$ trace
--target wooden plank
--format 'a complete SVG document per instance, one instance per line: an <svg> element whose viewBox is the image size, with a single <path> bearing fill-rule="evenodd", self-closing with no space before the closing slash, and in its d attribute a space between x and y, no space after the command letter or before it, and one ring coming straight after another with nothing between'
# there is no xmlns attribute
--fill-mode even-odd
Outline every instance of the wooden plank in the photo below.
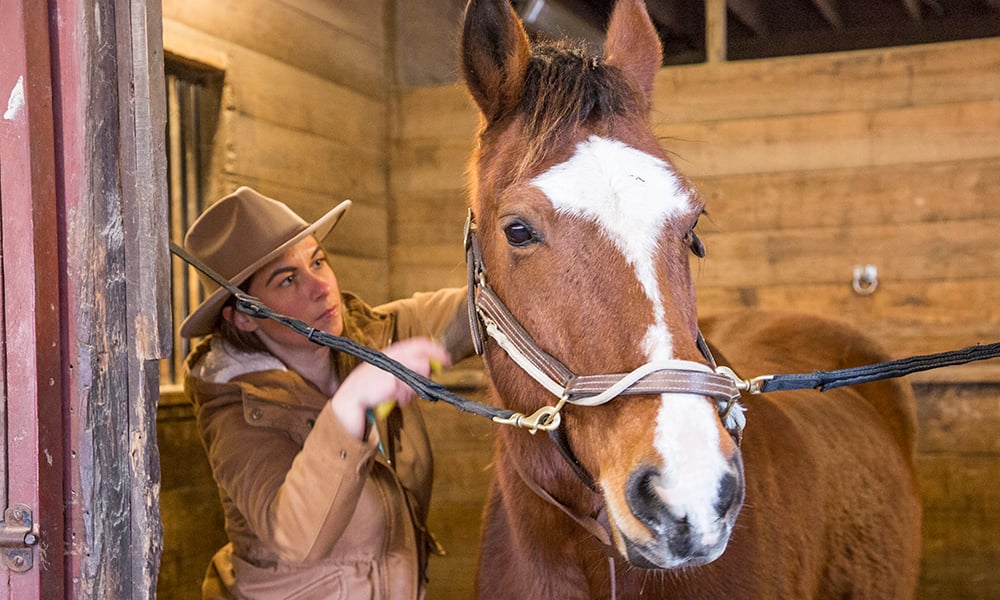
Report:
<svg viewBox="0 0 1000 600"><path fill-rule="evenodd" d="M723 0L705 0L705 39L707 63L713 64L727 61L727 2Z"/></svg>
<svg viewBox="0 0 1000 600"><path fill-rule="evenodd" d="M378 153L386 152L387 137L386 106L384 101L376 99L264 55L235 46L230 46L227 78L227 108L279 125L341 142L352 147L367 147Z"/></svg>
<svg viewBox="0 0 1000 600"><path fill-rule="evenodd" d="M393 233L393 245L399 247L410 247L452 241L458 250L463 246L464 226L467 214L467 201L463 193L455 193L430 196L419 194L408 196L405 201L397 200L392 211L390 223Z"/></svg>
<svg viewBox="0 0 1000 600"><path fill-rule="evenodd" d="M229 56L237 46L214 36L207 32L174 20L164 18L163 23L163 44L165 52L221 71L227 70L229 66Z"/></svg>
<svg viewBox="0 0 1000 600"><path fill-rule="evenodd" d="M1000 509L1000 486L996 485L996 476L1000 469L1000 454L992 447L988 453L976 455L954 453L927 455L920 455L918 461L921 495L925 513L957 513L975 515L991 515ZM960 435L969 432L981 439L997 429L989 429L989 425L996 425L998 420L994 411L993 418L979 427L967 427L956 431L950 442L957 447L965 444ZM921 427L925 426L925 422L921 420Z"/></svg>
<svg viewBox="0 0 1000 600"><path fill-rule="evenodd" d="M342 291L349 291L358 295L370 304L375 305L390 301L399 296L391 296L389 286L389 266L384 260L337 255L332 255L329 260L337 276L339 285Z"/></svg>
<svg viewBox="0 0 1000 600"><path fill-rule="evenodd" d="M874 224L900 224L954 220L975 220L1000 217L1000 202L991 202L988 198L1000 198L1000 159L992 159L926 164L908 164L872 167L748 174L696 178L695 183L707 201L708 215L702 222L702 228L710 231L716 228L729 232L748 230L779 230L813 226L852 227Z"/></svg>
<svg viewBox="0 0 1000 600"><path fill-rule="evenodd" d="M334 27L345 31L360 32L368 31L373 25L380 26L386 17L386 9L384 3L367 0L340 0L333 2L326 0L278 0L283 4L287 5L302 13L323 21ZM371 40L375 43L382 43L382 38Z"/></svg>
<svg viewBox="0 0 1000 600"><path fill-rule="evenodd" d="M771 117L783 115L804 115L879 110L921 104L992 100L1000 96L1000 40L993 38L897 48L673 67L659 71L654 88L655 119L667 123L676 123Z"/></svg>
<svg viewBox="0 0 1000 600"><path fill-rule="evenodd" d="M754 173L890 165L910 162L927 163L1000 157L995 131L1000 125L1000 101L984 101L905 109L869 112L845 112L810 115L722 121L707 123L684 123L656 128L680 170L692 177Z"/></svg>
<svg viewBox="0 0 1000 600"><path fill-rule="evenodd" d="M350 199L355 206L361 204L376 209L385 209L387 203L384 195L374 195L362 193L356 193L337 183L332 188L321 190L301 187L299 180L280 182L273 182L254 176L238 176L234 174L221 173L213 182L218 191L209 196L209 200L213 201L231 192L241 185L247 185L259 190L266 189L271 190L271 194L265 194L277 199L295 204L295 211L308 220L313 220L319 217L342 200Z"/></svg>
<svg viewBox="0 0 1000 600"><path fill-rule="evenodd" d="M744 308L802 312L846 320L866 331L884 347L892 359L958 349L977 344L1000 341L1000 312L987 308L1000 291L1000 279L993 279L907 282L880 287L874 295L862 297L855 294L849 284L829 285L765 285L743 288L730 288L699 285L697 290L699 313L704 316ZM1000 381L1000 360L995 359L962 367L951 367L910 376L915 381Z"/></svg>
<svg viewBox="0 0 1000 600"><path fill-rule="evenodd" d="M467 274L463 259L444 265L403 266L393 265L394 271L390 291L392 298L406 297L420 291L428 291L446 287L457 287L464 286L467 281Z"/></svg>
<svg viewBox="0 0 1000 600"><path fill-rule="evenodd" d="M776 310L786 307L791 310L822 314L864 314L884 324L883 328L899 335L918 335L922 329L930 327L953 332L956 339L963 339L965 345L995 341L989 338L990 334L1000 336L1000 314L983 310L987 301L1000 293L1000 278L985 278L964 280L915 281L881 284L874 294L860 297L853 290L850 283L802 285L794 282L782 285L760 285L746 288L702 285L696 282L699 307L703 314L725 310L752 308Z"/></svg>
<svg viewBox="0 0 1000 600"><path fill-rule="evenodd" d="M497 426L484 418L461 412L450 405L421 403L435 456L435 477L434 490L427 525L446 549L447 555L443 557L432 557L429 564L428 598L470 598L474 596L474 585L479 553L481 515L492 473L490 467L493 440ZM458 393L475 400L485 401L483 389L452 389Z"/></svg>
<svg viewBox="0 0 1000 600"><path fill-rule="evenodd" d="M334 231L327 239L325 245L338 255L375 259L387 263L389 250L388 239L387 215L384 208L379 208L356 202L344 217Z"/></svg>
<svg viewBox="0 0 1000 600"><path fill-rule="evenodd" d="M983 598L994 598L1000 596L1000 581L996 576L996 565L1000 557L1000 546L996 542L996 506L992 514L976 513L972 514L959 512L925 514L923 524L923 540L920 582L917 597L921 599L958 598L968 599Z"/></svg>
<svg viewBox="0 0 1000 600"><path fill-rule="evenodd" d="M454 82L459 71L458 65L459 57L458 46L459 32L466 3L462 0L439 0L430 2L393 2L395 32L392 41L397 48L394 52L396 84L402 86L423 86Z"/></svg>
<svg viewBox="0 0 1000 600"><path fill-rule="evenodd" d="M857 167L873 164L869 137L870 117L866 112L824 114L812 116L775 117L763 119L722 121L707 123L682 123L656 129L663 140L663 145L680 171L691 177L766 172Z"/></svg>
<svg viewBox="0 0 1000 600"><path fill-rule="evenodd" d="M396 144L393 152L392 163L391 184L394 195L403 196L413 192L425 194L433 193L452 194L465 189L467 184L467 174L466 167L471 154L472 143L471 139L449 140L443 143L436 140L411 140L401 141Z"/></svg>
<svg viewBox="0 0 1000 600"><path fill-rule="evenodd" d="M162 472L162 482L160 502L163 526L163 553L157 584L157 596L164 598L189 598L193 590L199 590L206 568L215 552L228 542L224 527L224 517L217 490L195 422L193 406L182 398L172 400L167 396L158 411L157 422L157 436ZM192 508L197 506L197 518L191 518Z"/></svg>
<svg viewBox="0 0 1000 600"><path fill-rule="evenodd" d="M1000 99L982 101L953 103L879 112L873 118L871 135L874 164L885 165L899 163L918 163L1000 157L1000 145L997 133L1000 129ZM995 73L994 78L1000 79L1000 73Z"/></svg>
<svg viewBox="0 0 1000 600"><path fill-rule="evenodd" d="M406 268L411 267L417 267L421 265L432 266L447 266L459 263L464 265L465 256L463 247L460 243L450 242L441 239L438 244L426 244L416 247L390 246L391 254L390 261L394 266Z"/></svg>
<svg viewBox="0 0 1000 600"><path fill-rule="evenodd" d="M345 190L349 193L373 197L385 196L386 190L385 158L374 149L348 146L339 142L289 128L227 112L221 120L228 150L224 169L228 176L241 180L253 178L274 183L293 182L298 186L319 192L336 189Z"/></svg>
<svg viewBox="0 0 1000 600"><path fill-rule="evenodd" d="M919 450L926 461L921 470L930 473L944 473L957 481L942 482L940 487L951 492L962 488L979 489L974 495L991 494L996 507L1000 508L1000 486L995 485L995 476L1000 470L1000 438L995 433L1000 430L1000 384L955 386L917 385L918 411L921 425ZM939 481L943 477L935 475L929 479ZM1000 370L1000 363L996 363L996 368Z"/></svg>
<svg viewBox="0 0 1000 600"><path fill-rule="evenodd" d="M170 256L168 251L166 157L165 127L166 113L160 4L133 0L115 0L117 81L118 145L117 181L121 195L121 235L124 241L125 309L119 317L124 317L128 344L119 366L127 371L128 388L116 391L127 408L122 429L128 436L119 450L130 461L120 474L130 495L127 501L129 516L127 541L131 549L128 585L134 590L154 590L161 556L163 529L159 508L160 469L156 435L156 413L159 379L158 360L169 356L173 340L170 313Z"/></svg>
<svg viewBox="0 0 1000 600"><path fill-rule="evenodd" d="M219 0L211 2L184 2L180 0L166 0L163 4L163 17L209 33L229 42L259 51L280 61L375 98L384 96L387 85L383 42L384 26L383 21L370 21L358 24L359 30L345 30L282 2Z"/></svg>
<svg viewBox="0 0 1000 600"><path fill-rule="evenodd" d="M351 199L352 205L325 241L325 246L335 254L357 258L369 258L386 260L388 255L388 228L386 207ZM282 185L264 181L257 189L260 193L282 201L308 222L313 222L349 196L335 192L318 192L289 185Z"/></svg>
<svg viewBox="0 0 1000 600"><path fill-rule="evenodd" d="M402 141L429 139L452 140L466 140L471 151L472 139L479 126L478 111L463 84L445 85L446 86L412 88L401 91L396 100L399 107L394 128L395 136Z"/></svg>
<svg viewBox="0 0 1000 600"><path fill-rule="evenodd" d="M850 228L816 227L776 232L766 231L702 232L701 236L707 247L708 257L693 264L698 284L734 287L751 287L763 284L767 285L829 283L851 283L855 264L874 264L878 267L880 279L891 285L900 281L923 281L941 279L997 278L1000 261L1000 245L994 242L1000 219L991 218L974 221L953 221L930 223L914 223L903 226L877 224Z"/></svg>

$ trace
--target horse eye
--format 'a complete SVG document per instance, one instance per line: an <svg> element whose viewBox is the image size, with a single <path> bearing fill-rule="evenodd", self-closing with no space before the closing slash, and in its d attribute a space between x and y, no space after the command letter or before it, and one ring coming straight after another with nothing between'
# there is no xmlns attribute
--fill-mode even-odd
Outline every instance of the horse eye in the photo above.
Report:
<svg viewBox="0 0 1000 600"><path fill-rule="evenodd" d="M694 231L690 231L687 236L687 242L693 254L700 258L704 258L706 255L706 247Z"/></svg>
<svg viewBox="0 0 1000 600"><path fill-rule="evenodd" d="M514 222L504 227L504 232L508 242L511 246L521 247L525 246L532 242L535 238L531 229L523 223L518 222Z"/></svg>

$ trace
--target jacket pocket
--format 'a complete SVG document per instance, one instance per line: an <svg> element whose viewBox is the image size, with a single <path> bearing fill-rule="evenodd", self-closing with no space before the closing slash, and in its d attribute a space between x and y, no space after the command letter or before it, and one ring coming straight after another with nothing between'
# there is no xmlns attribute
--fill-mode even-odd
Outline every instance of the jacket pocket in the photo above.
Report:
<svg viewBox="0 0 1000 600"><path fill-rule="evenodd" d="M301 568L263 568L253 565L234 556L234 565L236 569L235 595L242 600L347 600L348 595L341 569L327 565L317 565Z"/></svg>

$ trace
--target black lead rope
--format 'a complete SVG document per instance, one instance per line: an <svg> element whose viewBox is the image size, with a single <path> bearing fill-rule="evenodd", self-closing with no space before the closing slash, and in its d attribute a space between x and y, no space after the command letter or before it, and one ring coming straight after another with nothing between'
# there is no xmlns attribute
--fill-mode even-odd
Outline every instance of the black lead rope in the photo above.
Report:
<svg viewBox="0 0 1000 600"><path fill-rule="evenodd" d="M296 331L314 342L356 357L395 376L413 389L422 398L432 401L444 401L466 412L492 419L510 419L516 412L509 410L501 409L465 398L450 391L442 385L422 376L382 353L345 338L314 329L299 320L276 313L257 299L247 294L175 243L170 241L170 248L173 253L207 275L236 298L236 309L251 316L271 319ZM903 376L922 371L1000 357L1000 342L973 346L958 350L894 360L846 369L798 374L767 375L744 381L731 374L748 391L754 394L805 389L817 389L821 391Z"/></svg>
<svg viewBox="0 0 1000 600"><path fill-rule="evenodd" d="M885 379L901 377L917 372L993 358L1000 357L1000 343L992 343L972 346L957 350L888 361L869 365L830 371L818 371L808 374L795 374L777 375L761 378L759 393L815 388L824 391L845 386L856 385Z"/></svg>
<svg viewBox="0 0 1000 600"><path fill-rule="evenodd" d="M351 355L391 374L413 389L416 394L428 401L444 401L463 411L489 418L509 419L514 415L514 411L497 408L465 398L450 391L442 385L413 371L381 352L369 348L342 336L336 336L309 326L302 321L275 312L256 298L247 294L175 243L170 241L170 248L173 253L212 279L236 298L236 309L253 317L270 319L292 329L317 344Z"/></svg>

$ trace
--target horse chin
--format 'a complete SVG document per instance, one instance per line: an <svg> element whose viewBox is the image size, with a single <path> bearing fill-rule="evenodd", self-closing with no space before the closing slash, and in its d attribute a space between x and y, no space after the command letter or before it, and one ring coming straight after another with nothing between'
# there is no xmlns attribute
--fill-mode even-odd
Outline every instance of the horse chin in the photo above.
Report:
<svg viewBox="0 0 1000 600"><path fill-rule="evenodd" d="M678 554L672 551L669 542L662 544L641 544L626 540L625 544L627 560L635 567L652 570L677 569L706 565L718 559L723 553L727 545L728 539L728 534L721 542L705 548L691 549L682 554Z"/></svg>

